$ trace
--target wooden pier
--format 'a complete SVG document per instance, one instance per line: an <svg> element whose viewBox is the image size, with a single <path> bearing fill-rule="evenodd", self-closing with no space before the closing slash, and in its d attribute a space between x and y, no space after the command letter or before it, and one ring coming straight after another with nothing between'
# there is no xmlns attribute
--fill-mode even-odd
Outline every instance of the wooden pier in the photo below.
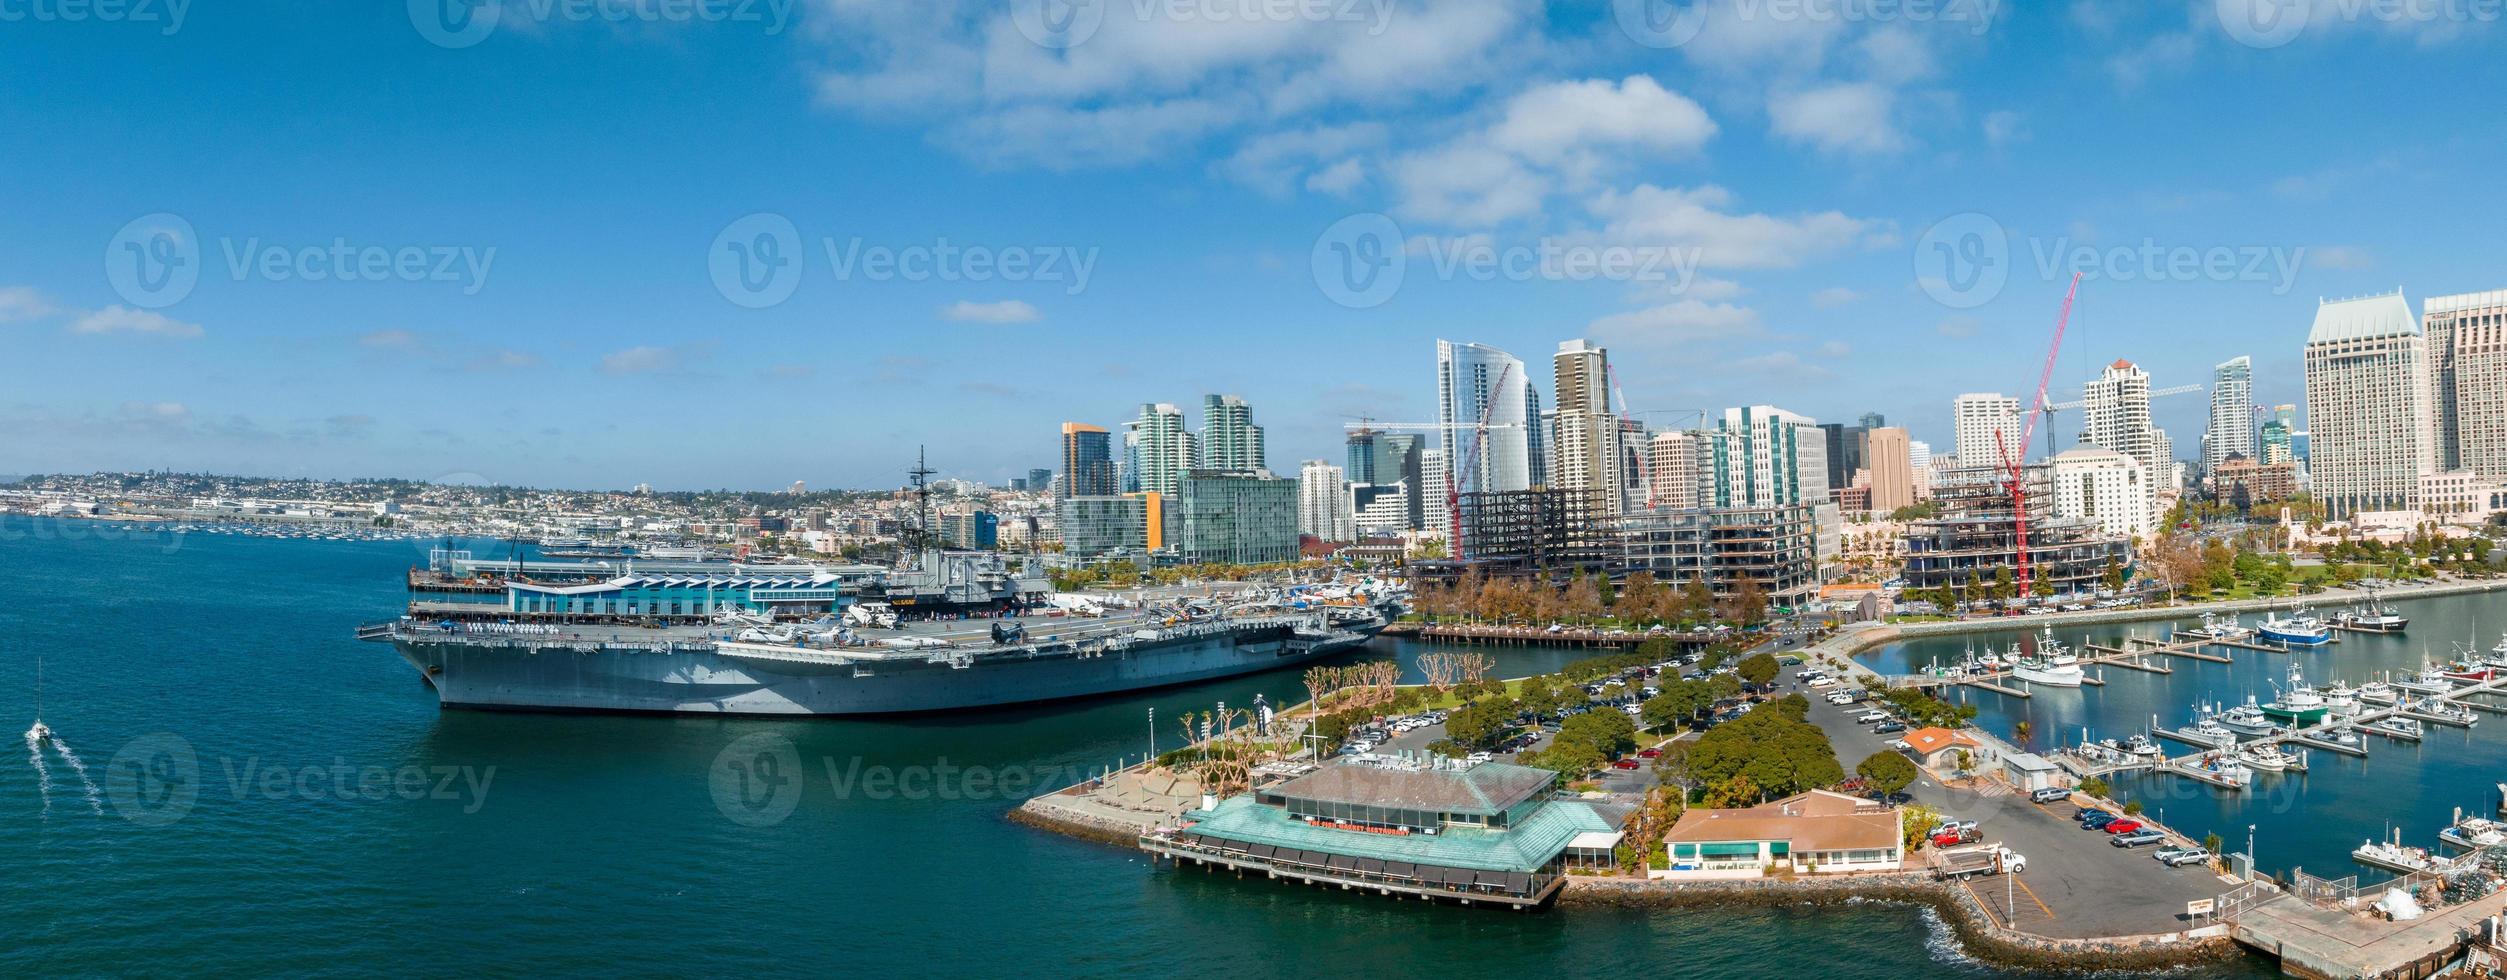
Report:
<svg viewBox="0 0 2507 980"><path fill-rule="evenodd" d="M2290 739L2291 743L2309 748L2360 757L2364 757L2368 754L2363 745L2348 745L2322 740L2306 735L2293 735Z"/></svg>

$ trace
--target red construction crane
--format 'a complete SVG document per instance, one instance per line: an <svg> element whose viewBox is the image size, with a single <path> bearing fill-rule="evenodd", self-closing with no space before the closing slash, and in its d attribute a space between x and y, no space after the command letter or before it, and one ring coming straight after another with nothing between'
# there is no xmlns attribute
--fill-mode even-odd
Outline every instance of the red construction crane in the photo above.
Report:
<svg viewBox="0 0 2507 980"><path fill-rule="evenodd" d="M2024 599L2032 594L2032 579L2028 545L2028 523L2024 466L2024 455L2040 417L2047 409L2047 391L2080 282L2080 273L2075 273L2062 304L2037 387L2023 430L2017 442L2020 454L2015 458L2012 444L1997 431L1997 442L2003 465L2007 471L2014 510L2016 545L2016 581L2019 597Z"/></svg>
<svg viewBox="0 0 2507 980"><path fill-rule="evenodd" d="M1483 407L1467 454L1460 454L1460 459L1449 459L1447 477L1450 552L1457 561L1465 558L1459 510L1459 485L1466 475L1474 472L1490 424L1491 412L1502 395L1505 380L1510 376L1513 364L1504 365L1483 402Z"/></svg>

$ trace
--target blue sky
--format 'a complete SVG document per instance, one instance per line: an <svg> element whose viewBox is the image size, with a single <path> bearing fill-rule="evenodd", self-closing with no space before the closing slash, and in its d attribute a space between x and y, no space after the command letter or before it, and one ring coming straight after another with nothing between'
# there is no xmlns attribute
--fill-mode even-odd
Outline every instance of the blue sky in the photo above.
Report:
<svg viewBox="0 0 2507 980"><path fill-rule="evenodd" d="M919 442L947 474L997 482L1053 460L1060 420L1116 425L1144 403L1240 392L1269 429L1272 466L1338 456L1341 425L1355 417L1428 418L1436 337L1495 344L1528 359L1542 385L1557 341L1586 336L1611 347L1629 407L1666 426L1697 410L1764 402L1830 420L1875 410L1945 448L1954 394L2032 389L2071 258L2094 259L2055 379L2058 400L2117 357L2144 363L2160 386L2202 381L2213 362L2250 353L2264 402L2300 401L2299 351L2316 299L2404 288L2410 298L2507 287L2488 219L2502 213L2497 8L2475 0L2372 9L2344 0L1944 5L1708 0L1692 35L1677 3L1102 0L1054 34L1037 2L511 0L449 28L432 1L186 5L154 0L125 16L69 20L60 6L0 2L0 202L10 219L0 241L0 473L157 467L314 476L388 475L578 486L893 486ZM1399 287L1331 285L1352 230L1398 241ZM2195 453L2206 405L2185 395L2159 408L2181 456ZM1466 260L1547 255L1558 263L1480 273ZM786 265L737 266L763 242Z"/></svg>

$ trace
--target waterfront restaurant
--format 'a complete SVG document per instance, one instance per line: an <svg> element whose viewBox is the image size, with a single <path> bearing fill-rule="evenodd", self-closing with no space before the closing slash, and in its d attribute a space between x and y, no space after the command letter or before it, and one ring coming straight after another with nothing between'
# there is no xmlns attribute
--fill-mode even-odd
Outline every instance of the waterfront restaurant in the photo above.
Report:
<svg viewBox="0 0 2507 980"><path fill-rule="evenodd" d="M1843 873L1899 870L1905 856L1900 814L1893 808L1836 792L1815 791L1745 809L1693 809L1686 812L1665 837L1671 871L1655 873L1657 877L1686 878L1756 877L1774 867L1799 873Z"/></svg>
<svg viewBox="0 0 2507 980"><path fill-rule="evenodd" d="M1568 868L1609 865L1622 835L1589 803L1552 799L1555 772L1495 762L1448 769L1343 762L1184 814L1181 826L1157 828L1138 840L1145 851L1209 867L1263 872L1270 877L1402 895L1521 907L1545 903L1561 887Z"/></svg>

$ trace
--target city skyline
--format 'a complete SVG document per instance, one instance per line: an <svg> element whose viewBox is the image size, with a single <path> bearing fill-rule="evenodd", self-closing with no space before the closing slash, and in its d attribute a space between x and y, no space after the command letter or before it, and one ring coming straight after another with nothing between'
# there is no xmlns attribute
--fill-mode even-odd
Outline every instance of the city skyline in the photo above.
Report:
<svg viewBox="0 0 2507 980"><path fill-rule="evenodd" d="M2500 288L2487 255L2426 231L2507 202L2467 147L2498 107L2428 105L2434 81L2477 92L2507 72L2483 54L2491 23L2321 21L2287 43L2256 44L2219 20L2211 0L2131 9L1996 7L1980 21L1791 17L1721 0L1693 39L1624 30L1607 4L1398 6L1383 21L1213 25L1118 13L1063 48L1025 42L1007 8L762 7L780 22L538 21L520 4L481 38L432 32L403 9L193 10L173 23L31 22L2 44L52 92L5 109L22 170L3 190L18 232L0 246L0 329L21 369L0 404L1 473L166 469L587 487L889 487L920 443L948 473L999 485L1053 460L1045 440L1061 419L1116 427L1141 405L1230 392L1261 408L1270 464L1337 456L1345 423L1436 418L1425 348L1441 336L1538 358L1566 339L1606 346L1639 419L1767 403L1829 422L1876 411L1935 447L1953 443L1948 399L1960 392L2029 393L2067 273L2090 269L2054 381L2066 393L2123 358L2164 386L2202 382L2219 361L2251 355L2257 403L2303 404L2302 348L2317 297L2462 295ZM1351 293L1316 273L1350 222L1393 233L1407 273L1389 294ZM735 432L638 409L729 394L786 407ZM797 281L744 285L718 248L789 240ZM2000 243L1999 275L1933 277L1934 246ZM2188 459L2207 407L2188 397L2152 404ZM2366 54L2387 67L2337 91L2313 84L2332 65ZM165 242L196 278L134 264ZM481 113L541 78L537 110ZM2240 119L2243 141L2204 139L2223 112ZM1573 261L1616 256L1633 267L1578 276ZM2258 165L2247 146L2289 148Z"/></svg>

